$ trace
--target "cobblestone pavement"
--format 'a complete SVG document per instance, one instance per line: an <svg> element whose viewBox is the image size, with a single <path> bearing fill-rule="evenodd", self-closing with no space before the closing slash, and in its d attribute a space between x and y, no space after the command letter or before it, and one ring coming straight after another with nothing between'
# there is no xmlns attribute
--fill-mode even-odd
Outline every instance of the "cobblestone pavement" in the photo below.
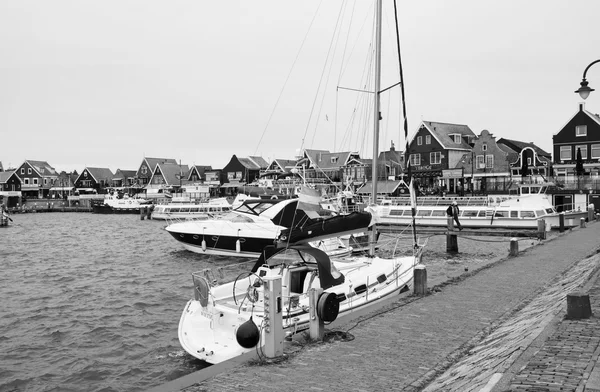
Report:
<svg viewBox="0 0 600 392"><path fill-rule="evenodd" d="M597 259L591 257L599 250L600 224L592 223L586 228L572 230L524 251L517 257L504 259L470 274L466 277L433 287L429 295L422 297L411 296L397 301L358 322L345 325L341 330L351 339L329 339L323 343L314 343L303 346L283 360L266 363L246 363L203 380L184 388L170 389L166 386L163 390L178 390L188 392L231 391L350 391L392 390L397 391L448 390L464 390L449 381L448 375L467 357L479 352L489 368L509 370L518 363L518 354L526 349L566 305L562 299L569 291L585 282L596 267ZM505 390L521 388L527 379L534 379L536 371L524 367ZM498 371L487 371L485 377L477 381L476 391L498 377ZM481 372L481 363L465 370L465 376L459 380L463 383ZM505 348L505 344L516 339L520 342L512 348ZM497 352L502 352L502 360L493 359ZM542 310L550 303L552 310L548 312ZM588 322L579 322L583 332ZM522 333L526 328L531 330L527 336ZM581 348L589 354L591 347ZM499 363L509 358L509 362Z"/></svg>

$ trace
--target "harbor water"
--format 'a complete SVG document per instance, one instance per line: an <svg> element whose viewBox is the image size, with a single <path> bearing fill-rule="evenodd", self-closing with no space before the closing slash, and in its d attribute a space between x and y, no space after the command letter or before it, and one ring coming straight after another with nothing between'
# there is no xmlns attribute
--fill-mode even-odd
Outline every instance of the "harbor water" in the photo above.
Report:
<svg viewBox="0 0 600 392"><path fill-rule="evenodd" d="M140 220L138 215L99 215L88 213L30 213L11 216L14 220L9 227L0 228L0 295L2 300L0 318L0 391L141 391L208 366L182 351L177 338L178 322L184 306L192 294L191 272L222 266L227 275L234 277L251 267L253 260L199 255L184 250L164 229L165 221ZM478 238L471 241L460 239L458 257L445 254L445 236L428 238L424 259L431 282L446 280L507 255L510 245L507 238ZM521 249L538 242L530 239L522 241ZM410 250L410 235L406 234L403 246ZM386 236L382 235L380 242L385 245Z"/></svg>

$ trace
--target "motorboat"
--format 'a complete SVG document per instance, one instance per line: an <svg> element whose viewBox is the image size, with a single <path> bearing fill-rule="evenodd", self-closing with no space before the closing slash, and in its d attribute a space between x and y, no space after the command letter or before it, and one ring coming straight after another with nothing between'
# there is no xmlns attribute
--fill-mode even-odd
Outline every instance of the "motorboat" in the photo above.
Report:
<svg viewBox="0 0 600 392"><path fill-rule="evenodd" d="M511 195L497 195L466 197L420 197L417 203L414 224L418 226L447 227L447 208L452 202L456 202L459 207L459 220L463 228L538 229L538 220L543 219L546 227L554 229L559 228L563 219L563 227L575 227L580 225L580 218L587 218L587 211L570 211L558 212L552 204L549 196L546 192L551 184L523 184L518 188L518 193ZM408 197L382 199L376 208L381 224L396 225L410 225L412 221L411 203Z"/></svg>
<svg viewBox="0 0 600 392"><path fill-rule="evenodd" d="M140 214L140 208L152 207L153 204L150 200L124 195L119 192L113 192L105 195L102 201L92 203L92 212L98 214Z"/></svg>
<svg viewBox="0 0 600 392"><path fill-rule="evenodd" d="M231 211L232 205L228 202L226 198L217 198L215 199L211 199L207 202L196 203L194 202L173 202L166 204L160 204L155 206L151 214L151 219L158 220L199 220L212 218L224 213Z"/></svg>
<svg viewBox="0 0 600 392"><path fill-rule="evenodd" d="M264 248L272 244L284 230L295 228L294 234L315 241L348 234L367 229L371 223L372 216L368 213L357 212L350 214L336 216L316 217L310 218L304 210L298 208L298 199L260 199L251 198L243 200L237 208L216 218L197 221L176 222L169 225L165 228L185 249L201 254L224 255L243 257L258 257Z"/></svg>
<svg viewBox="0 0 600 392"><path fill-rule="evenodd" d="M339 304L338 319L407 290L412 283L414 266L420 259L412 255L389 259L368 257L330 258L321 250L306 244L300 244L273 250L274 247L267 248L250 272L222 285L211 279L214 275L208 270L192 273L194 297L187 302L181 317L178 330L179 343L192 356L212 364L216 364L237 357L255 348L241 346L238 334L243 323L249 320L255 323L261 336L259 341L264 342L266 317L264 279L277 276L281 278L282 286L281 304L284 334L290 336L309 328L309 289L320 288L334 295Z"/></svg>

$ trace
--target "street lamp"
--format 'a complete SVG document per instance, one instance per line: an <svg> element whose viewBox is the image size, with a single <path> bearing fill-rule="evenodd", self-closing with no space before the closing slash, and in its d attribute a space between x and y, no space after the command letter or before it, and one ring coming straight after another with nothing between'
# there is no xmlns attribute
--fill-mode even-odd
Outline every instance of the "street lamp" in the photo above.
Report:
<svg viewBox="0 0 600 392"><path fill-rule="evenodd" d="M582 80L580 83L580 87L579 89L574 92L579 94L584 101L589 96L590 92L595 91L595 90L589 87L588 88L588 83L586 79L586 74L589 68L593 65L599 62L600 62L600 59L594 61L587 66L584 71Z"/></svg>

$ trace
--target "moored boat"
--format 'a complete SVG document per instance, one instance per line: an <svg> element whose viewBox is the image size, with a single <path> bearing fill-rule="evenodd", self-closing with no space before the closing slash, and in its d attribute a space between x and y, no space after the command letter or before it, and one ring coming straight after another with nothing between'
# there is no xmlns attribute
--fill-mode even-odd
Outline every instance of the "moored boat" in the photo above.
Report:
<svg viewBox="0 0 600 392"><path fill-rule="evenodd" d="M131 197L117 193L113 193L111 194L107 194L102 201L98 202L92 203L92 212L98 214L140 214L140 207L150 207L153 205L151 201L139 198Z"/></svg>
<svg viewBox="0 0 600 392"><path fill-rule="evenodd" d="M220 198L216 199L211 199L207 202L202 203L184 202L174 202L167 204L160 204L155 206L151 214L151 219L158 220L191 220L207 219L219 216L221 214L231 211L232 205L228 202L226 198Z"/></svg>

